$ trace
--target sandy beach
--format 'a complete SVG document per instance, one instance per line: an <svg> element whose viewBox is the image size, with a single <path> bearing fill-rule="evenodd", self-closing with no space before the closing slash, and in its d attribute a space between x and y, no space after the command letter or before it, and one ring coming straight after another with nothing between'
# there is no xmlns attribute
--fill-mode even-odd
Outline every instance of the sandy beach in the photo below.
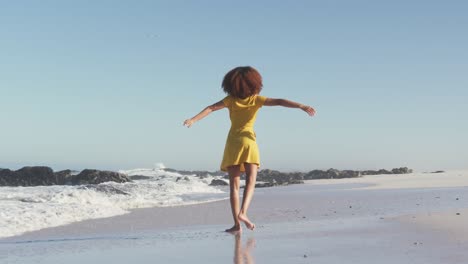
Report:
<svg viewBox="0 0 468 264"><path fill-rule="evenodd" d="M402 175L378 175L358 178L310 181L300 185L257 189L249 216L258 225L255 231L244 229L241 235L234 235L223 232L232 222L228 200L187 206L136 209L128 214L114 217L82 221L60 227L48 228L0 240L0 263L100 263L107 261L114 263L220 263L445 263L466 263L468 254L468 171L453 171L444 173L417 173Z"/></svg>

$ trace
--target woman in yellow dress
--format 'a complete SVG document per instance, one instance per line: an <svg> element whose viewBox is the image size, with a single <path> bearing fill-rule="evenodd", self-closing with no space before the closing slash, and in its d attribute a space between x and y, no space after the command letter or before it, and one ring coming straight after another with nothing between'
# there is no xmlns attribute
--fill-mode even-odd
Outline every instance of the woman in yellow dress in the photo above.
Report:
<svg viewBox="0 0 468 264"><path fill-rule="evenodd" d="M230 200L232 213L234 221L234 226L226 230L226 232L237 232L241 231L240 222L243 222L247 228L253 230L256 226L248 219L247 212L253 196L256 181L257 171L260 165L260 158L255 133L253 128L258 110L263 106L282 106L292 108L299 108L312 116L316 113L312 107L284 99L274 99L258 95L262 89L262 78L258 71L249 66L234 68L225 75L222 84L223 89L228 95L222 100L203 109L200 113L193 117L184 121L185 126L190 127L196 122L205 117L212 112L228 107L231 123L231 128L228 135L220 170L228 172L230 185ZM239 204L239 198L240 178L241 172L246 172L246 185L244 191L242 205Z"/></svg>

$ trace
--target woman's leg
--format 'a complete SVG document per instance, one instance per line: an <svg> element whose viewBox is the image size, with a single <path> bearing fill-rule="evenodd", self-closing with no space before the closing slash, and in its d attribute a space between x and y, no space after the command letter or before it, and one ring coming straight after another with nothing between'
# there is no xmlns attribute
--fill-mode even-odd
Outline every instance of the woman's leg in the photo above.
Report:
<svg viewBox="0 0 468 264"><path fill-rule="evenodd" d="M233 166L229 166L228 169L230 188L230 200L232 213L234 221L234 226L231 228L224 231L228 232L234 232L239 231L241 230L240 225L239 218L238 220L239 208L239 199L240 177L240 165L235 165Z"/></svg>
<svg viewBox="0 0 468 264"><path fill-rule="evenodd" d="M247 216L247 212L253 197L256 181L258 166L257 164L244 163L244 165L246 172L246 185L244 191L242 206L238 215L238 219L243 222L244 222L247 227L248 228L252 230L256 227L255 226L252 222L251 223Z"/></svg>

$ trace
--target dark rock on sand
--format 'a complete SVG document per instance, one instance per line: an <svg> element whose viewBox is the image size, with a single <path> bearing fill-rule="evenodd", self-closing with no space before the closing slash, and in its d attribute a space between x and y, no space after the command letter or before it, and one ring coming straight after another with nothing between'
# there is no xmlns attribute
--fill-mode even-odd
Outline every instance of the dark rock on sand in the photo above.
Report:
<svg viewBox="0 0 468 264"><path fill-rule="evenodd" d="M394 174L401 174L412 173L412 170L405 167L395 168L390 171L382 169L380 170L368 170L364 171L344 170L339 170L331 168L325 171L323 170L313 170L306 173L296 172L287 173L281 172L275 170L271 170L265 169L258 172L257 179L260 181L268 183L259 185L263 187L270 186L293 184L298 184L303 183L304 180L325 179L332 179L351 178L360 177L364 175Z"/></svg>
<svg viewBox="0 0 468 264"><path fill-rule="evenodd" d="M294 184L303 183L304 177L304 173L296 172L289 173L285 173L274 170L264 169L266 170L262 170L257 173L257 179L258 181L267 182L271 184L277 185L281 185Z"/></svg>
<svg viewBox="0 0 468 264"><path fill-rule="evenodd" d="M263 183L256 183L255 187L257 188L261 188L270 187L276 186L276 184L271 182L265 182Z"/></svg>
<svg viewBox="0 0 468 264"><path fill-rule="evenodd" d="M330 169L326 171L318 170L314 170L309 172L304 175L304 180L323 179L331 179L350 178L359 177L361 176L359 171L347 170L339 171L341 170L332 169Z"/></svg>
<svg viewBox="0 0 468 264"><path fill-rule="evenodd" d="M406 167L402 167L398 168L395 168L391 170L392 174L405 174L412 173L412 170Z"/></svg>
<svg viewBox="0 0 468 264"><path fill-rule="evenodd" d="M217 179L213 179L209 185L212 186L226 186L230 184L226 182L227 181Z"/></svg>

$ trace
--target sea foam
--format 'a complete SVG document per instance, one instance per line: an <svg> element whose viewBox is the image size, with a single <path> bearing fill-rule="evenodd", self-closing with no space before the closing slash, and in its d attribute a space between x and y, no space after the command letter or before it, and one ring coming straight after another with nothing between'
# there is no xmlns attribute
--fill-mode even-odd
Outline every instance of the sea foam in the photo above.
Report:
<svg viewBox="0 0 468 264"><path fill-rule="evenodd" d="M146 179L125 183L119 183L109 182L96 185L62 186L12 187L0 187L0 237L7 237L45 228L58 226L84 220L115 216L127 213L132 209L138 208L172 206L193 204L226 199L227 195L225 191L209 185L212 179L221 177L208 175L204 178L165 171L163 165L159 166L153 169L138 169L119 171L130 176L138 175L147 176Z"/></svg>

